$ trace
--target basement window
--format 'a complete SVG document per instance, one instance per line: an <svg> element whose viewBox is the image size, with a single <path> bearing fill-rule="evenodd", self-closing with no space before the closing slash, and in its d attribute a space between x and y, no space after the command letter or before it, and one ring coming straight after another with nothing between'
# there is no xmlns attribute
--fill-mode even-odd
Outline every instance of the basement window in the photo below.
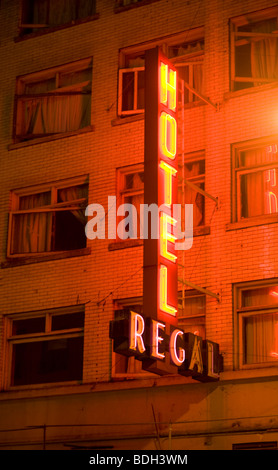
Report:
<svg viewBox="0 0 278 470"><path fill-rule="evenodd" d="M78 23L79 21L92 17L96 12L96 0L90 0L86 1L82 0L22 0L22 10L20 30L20 34L23 35L44 31L61 25Z"/></svg>
<svg viewBox="0 0 278 470"><path fill-rule="evenodd" d="M192 104L201 100L194 91L203 93L203 71L204 49L203 28L198 29L171 37L165 38L140 46L134 46L124 49L120 52L119 63L118 96L118 115L122 117L137 114L143 113L145 108L145 51L154 47L160 46L165 54L172 62L178 70L178 78L188 84L189 88L184 85L184 90L180 90L179 101L183 98L184 104Z"/></svg>
<svg viewBox="0 0 278 470"><path fill-rule="evenodd" d="M277 59L278 53L278 27L277 23L278 11L277 7L268 10L252 13L236 18L231 21L231 87L232 91L244 89L278 81L278 63Z"/></svg>
<svg viewBox="0 0 278 470"><path fill-rule="evenodd" d="M85 208L87 207L88 191L88 182L87 177L80 177L48 184L11 191L12 209L9 216L8 257L32 256L46 253L80 249L86 247L85 223L86 225Z"/></svg>
<svg viewBox="0 0 278 470"><path fill-rule="evenodd" d="M77 307L62 308L53 310L12 315L6 318L8 325L8 351L10 359L10 378L9 382L11 386L19 386L60 382L82 380L83 360L84 325L84 309L82 305Z"/></svg>
<svg viewBox="0 0 278 470"><path fill-rule="evenodd" d="M91 125L91 95L92 59L86 59L62 66L22 76L17 79L17 89L15 99L14 136L14 142L21 142L33 139L60 134L64 134L83 129Z"/></svg>

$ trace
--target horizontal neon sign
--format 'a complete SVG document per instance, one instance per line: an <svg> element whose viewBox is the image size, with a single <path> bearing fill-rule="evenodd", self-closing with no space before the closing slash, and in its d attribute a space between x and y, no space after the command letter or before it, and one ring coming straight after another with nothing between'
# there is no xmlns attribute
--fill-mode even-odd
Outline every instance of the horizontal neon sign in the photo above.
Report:
<svg viewBox="0 0 278 470"><path fill-rule="evenodd" d="M191 333L186 333L183 330L172 325L169 336L166 332L166 325L164 322L150 318L145 318L136 312L130 311L126 319L116 320L110 323L110 338L114 339L114 352L127 356L134 356L142 362L142 368L148 370L150 361L159 361L162 363L170 359L170 364L176 367L176 373L185 376L191 376L195 379L201 381L214 381L219 380L219 374L222 369L222 357L219 353L219 345L209 340L202 340L201 337ZM162 375L158 366L158 373Z"/></svg>

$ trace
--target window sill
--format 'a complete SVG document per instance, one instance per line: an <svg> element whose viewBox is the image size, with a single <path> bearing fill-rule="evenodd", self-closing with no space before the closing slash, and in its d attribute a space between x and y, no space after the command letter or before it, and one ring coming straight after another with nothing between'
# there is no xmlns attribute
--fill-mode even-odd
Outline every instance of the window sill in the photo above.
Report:
<svg viewBox="0 0 278 470"><path fill-rule="evenodd" d="M116 6L114 10L115 13L119 13L125 11L135 8L137 8L141 6L148 5L155 2L160 1L158 0L142 0L142 1L134 3L128 4L130 5L122 6Z"/></svg>
<svg viewBox="0 0 278 470"><path fill-rule="evenodd" d="M1 263L1 269L21 266L37 263L49 261L53 261L63 259L84 256L91 254L91 247L81 249L54 253L47 253L38 255L28 256L13 258L9 258L4 262Z"/></svg>
<svg viewBox="0 0 278 470"><path fill-rule="evenodd" d="M243 219L237 222L233 222L228 224L226 224L226 231L229 231L242 229L263 225L267 225L271 224L278 223L278 214L270 214L272 215L253 217L254 218Z"/></svg>
<svg viewBox="0 0 278 470"><path fill-rule="evenodd" d="M254 87L246 88L241 90L233 91L228 92L224 94L224 100L228 100L232 98L235 98L247 95L257 93L274 89L278 87L278 81Z"/></svg>
<svg viewBox="0 0 278 470"><path fill-rule="evenodd" d="M118 117L111 121L111 125L114 127L115 126L121 125L138 121L146 119L145 118L145 113L141 113L135 115L122 117Z"/></svg>
<svg viewBox="0 0 278 470"><path fill-rule="evenodd" d="M83 129L79 129L75 131L72 131L63 133L59 133L48 136L31 139L27 141L23 141L11 144L8 146L8 150L12 150L30 146L48 142L64 138L75 136L86 133L94 131L94 126L90 125L91 126L84 127Z"/></svg>
<svg viewBox="0 0 278 470"><path fill-rule="evenodd" d="M74 20L68 23L63 24L58 26L46 28L40 31L25 34L23 33L15 38L14 37L14 42L20 42L25 40L34 38L48 34L54 32L65 29L82 24L95 20L96 20L100 17L99 13L97 13L93 15L85 18L84 19Z"/></svg>

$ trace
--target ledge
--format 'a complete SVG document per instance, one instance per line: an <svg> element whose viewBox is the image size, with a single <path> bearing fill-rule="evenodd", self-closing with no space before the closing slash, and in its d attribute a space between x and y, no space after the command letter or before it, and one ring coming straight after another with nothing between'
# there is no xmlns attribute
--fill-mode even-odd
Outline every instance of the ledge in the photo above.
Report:
<svg viewBox="0 0 278 470"><path fill-rule="evenodd" d="M46 28L42 30L35 32L24 34L24 33L14 38L14 42L19 42L30 39L39 37L47 34L65 29L82 24L95 20L96 20L100 17L99 13L90 16L83 19L73 20L71 22L67 23L57 26Z"/></svg>
<svg viewBox="0 0 278 470"><path fill-rule="evenodd" d="M60 139L76 136L90 132L94 131L95 127L91 125L78 130L74 131L67 132L54 134L50 136L50 135L43 137L36 138L24 141L22 141L8 145L8 150L13 150L30 146L48 142Z"/></svg>
<svg viewBox="0 0 278 470"><path fill-rule="evenodd" d="M108 246L108 250L110 251L114 251L123 249L136 247L141 246L143 246L144 239L127 239L127 240L111 242ZM195 227L193 233L193 237L196 237L210 234L210 226L202 226L200 227Z"/></svg>
<svg viewBox="0 0 278 470"><path fill-rule="evenodd" d="M8 259L0 264L2 269L15 267L38 263L63 259L84 256L88 256L91 252L91 247L86 247L88 248L84 248L77 250L73 250L54 253L49 253L31 256L26 256L14 258L6 258Z"/></svg>
<svg viewBox="0 0 278 470"><path fill-rule="evenodd" d="M254 217L253 218L243 219L237 222L228 223L225 227L226 231L238 230L256 226L267 225L271 224L278 223L278 214L270 214L270 215Z"/></svg>

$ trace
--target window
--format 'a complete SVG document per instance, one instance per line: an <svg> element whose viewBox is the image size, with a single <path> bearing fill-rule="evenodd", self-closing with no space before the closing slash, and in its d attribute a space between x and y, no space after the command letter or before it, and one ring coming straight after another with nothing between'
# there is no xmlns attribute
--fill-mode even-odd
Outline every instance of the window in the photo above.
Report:
<svg viewBox="0 0 278 470"><path fill-rule="evenodd" d="M85 226L86 222L85 209L87 205L88 191L88 184L87 177L79 177L50 184L20 189L12 192L12 209L9 218L8 256L29 256L52 252L85 248L86 244Z"/></svg>
<svg viewBox="0 0 278 470"><path fill-rule="evenodd" d="M277 364L278 356L278 283L265 282L260 284L258 283L236 286L236 312L237 318L236 322L237 328L237 366L241 368L252 367L256 367L266 365Z"/></svg>
<svg viewBox="0 0 278 470"><path fill-rule="evenodd" d="M193 223L194 227L205 225L205 197L194 189L195 188L189 185L192 183L200 188L200 189L205 190L205 161L203 152L198 152L197 154L185 156L184 164L184 168L180 170L179 187L179 203L184 204L193 204Z"/></svg>
<svg viewBox="0 0 278 470"><path fill-rule="evenodd" d="M144 164L139 164L118 169L117 174L117 195L118 193L117 203L118 207L123 204L132 204L135 208L137 213L137 217L131 228L128 223L125 227L125 231L129 233L122 233L121 239L130 238L140 238L140 204L144 203ZM123 220L124 216L118 218Z"/></svg>
<svg viewBox="0 0 278 470"><path fill-rule="evenodd" d="M96 10L96 0L59 0L61 1L53 0L22 0L22 15L20 29L22 34L26 34L45 30L49 28L69 23L73 24L79 20L89 17L95 14Z"/></svg>
<svg viewBox="0 0 278 470"><path fill-rule="evenodd" d="M82 306L74 307L12 315L6 318L8 335L9 373L9 382L11 386L18 386L36 384L81 380L82 378L83 361L84 309Z"/></svg>
<svg viewBox="0 0 278 470"><path fill-rule="evenodd" d="M205 328L206 318L206 296L196 291L190 290L186 290L179 293L178 323L179 327L185 332L189 332L197 335L202 337L202 340L206 338Z"/></svg>
<svg viewBox="0 0 278 470"><path fill-rule="evenodd" d="M265 12L258 12L246 15L232 20L231 25L231 83L232 91L248 88L272 82L278 80L278 34L277 17L278 11L277 7Z"/></svg>
<svg viewBox="0 0 278 470"><path fill-rule="evenodd" d="M145 105L144 100L144 79L145 59L144 61L145 50L160 45L168 58L172 60L178 70L178 77L189 85L190 90L185 85L184 92L184 104L192 103L199 100L198 96L194 93L192 89L203 92L203 66L204 50L203 29L198 29L158 41L147 45L130 47L122 50L120 54L120 63L118 87L118 116L124 116L143 113Z"/></svg>
<svg viewBox="0 0 278 470"><path fill-rule="evenodd" d="M59 67L23 76L17 79L17 94L15 98L15 123L14 138L16 142L29 140L31 139L79 130L89 126L91 121L91 87L92 65L91 59L86 59Z"/></svg>
<svg viewBox="0 0 278 470"><path fill-rule="evenodd" d="M248 142L234 146L233 151L234 179L233 187L234 195L234 211L233 215L234 221L259 216L271 214L278 212L277 166L278 166L278 139L269 140L264 138L264 140Z"/></svg>

